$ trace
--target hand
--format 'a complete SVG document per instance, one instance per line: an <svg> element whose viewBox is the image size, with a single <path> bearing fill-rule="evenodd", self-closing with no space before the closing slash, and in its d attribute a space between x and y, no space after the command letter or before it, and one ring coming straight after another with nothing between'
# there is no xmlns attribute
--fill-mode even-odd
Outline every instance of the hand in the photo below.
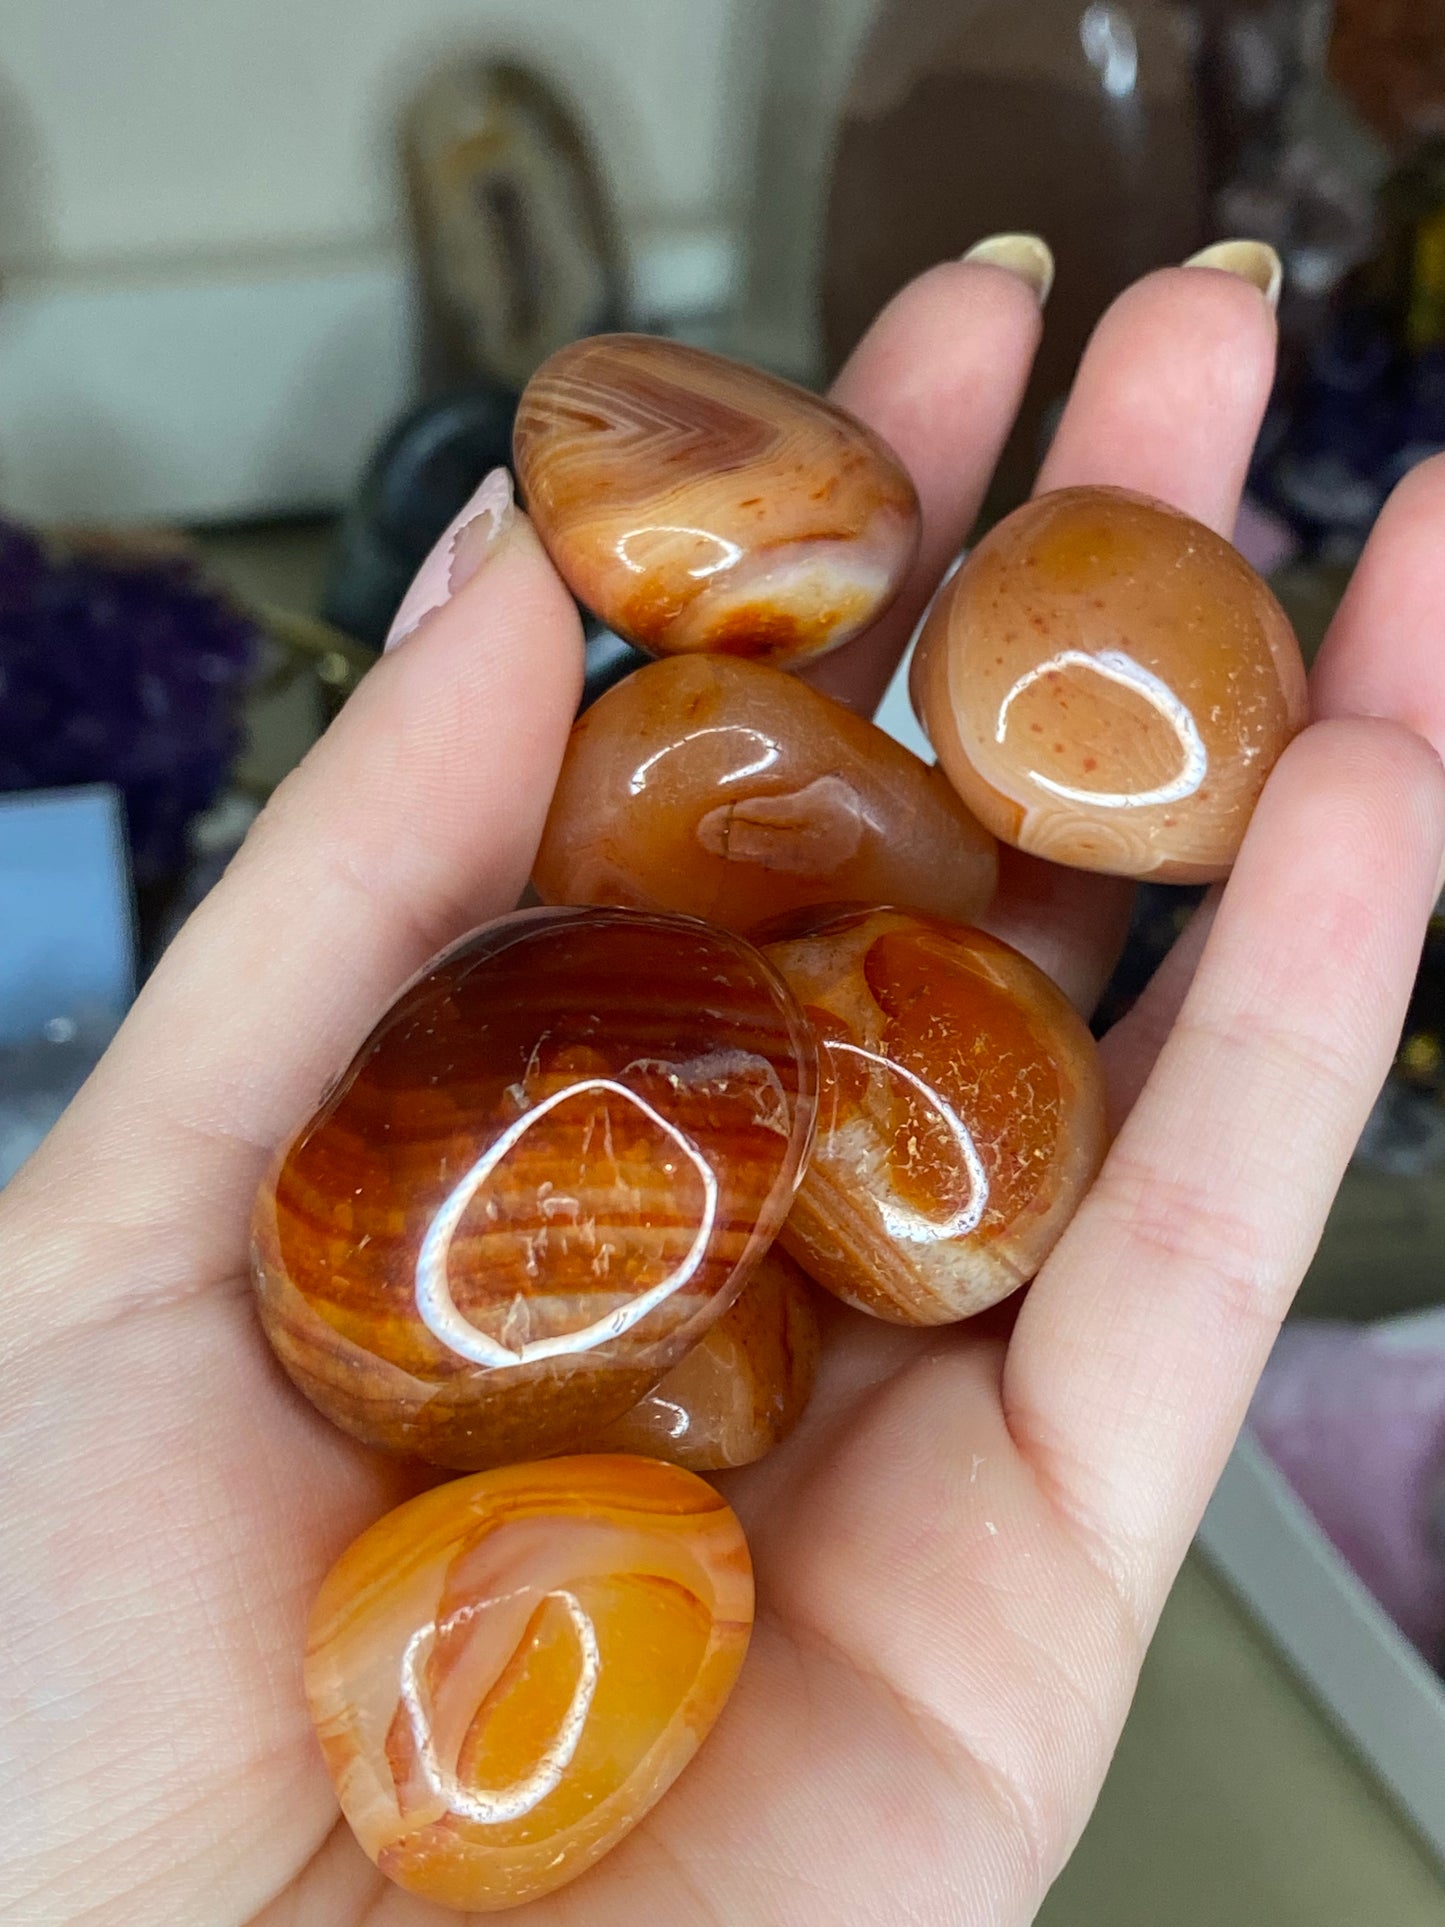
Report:
<svg viewBox="0 0 1445 1927"><path fill-rule="evenodd" d="M1445 820L1445 682L1437 613L1445 603L1445 465L1417 469L1387 508L1314 674L1316 717L1271 777L1235 873L1104 1047L1120 1130L1105 1171L1022 1303L959 1328L910 1333L838 1310L815 1403L799 1433L768 1461L726 1481L757 1559L759 1622L738 1692L699 1757L637 1833L579 1884L517 1916L562 1927L851 1922L1007 1927L1028 1921L1085 1822L1127 1708L1142 1653L1394 1047L1440 868ZM440 945L514 904L526 877L577 696L581 641L570 601L520 517L465 585L372 673L163 960L110 1053L46 1145L0 1199L5 1291L0 1607L6 1847L0 1854L0 1913L15 1923L416 1927L448 1918L387 1886L341 1825L299 1689L303 1626L318 1580L344 1544L405 1493L407 1476L329 1428L283 1380L260 1337L247 1280L247 1216L261 1170L408 975ZM1274 330L1266 300L1243 280L1197 267L1156 274L1121 297L1090 347L1040 483L1117 482L1165 498L1228 533L1271 377ZM864 706L875 700L925 595L965 537L1022 388L1041 324L1029 285L999 267L950 263L905 290L859 349L837 393L892 441L920 484L926 540L905 605L816 677ZM1120 885L1011 859L994 926L1037 956L1086 1008L1106 976L1128 904Z"/></svg>

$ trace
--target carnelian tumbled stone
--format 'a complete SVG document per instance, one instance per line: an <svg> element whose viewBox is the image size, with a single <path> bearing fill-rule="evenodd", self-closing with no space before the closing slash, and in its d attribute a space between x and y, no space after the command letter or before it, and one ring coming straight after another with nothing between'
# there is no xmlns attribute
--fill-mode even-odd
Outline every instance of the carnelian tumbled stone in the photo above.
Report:
<svg viewBox="0 0 1445 1927"><path fill-rule="evenodd" d="M677 342L631 334L581 340L552 356L534 375L521 399L514 435L515 464L529 514L560 573L578 598L617 633L656 655L709 650L792 664L812 657L855 636L891 602L916 552L920 518L914 487L895 456L873 432L831 404L773 376Z"/></svg>
<svg viewBox="0 0 1445 1927"><path fill-rule="evenodd" d="M343 1812L363 1848L383 1872L411 1893L452 1908L494 1912L553 1891L581 1874L643 1818L682 1771L720 1712L744 1659L753 1615L752 1573L742 1530L726 1503L691 1473L646 1459L598 1456L516 1465L444 1484L394 1510L354 1542L327 1576L312 1614L305 1668L307 1697Z"/></svg>
<svg viewBox="0 0 1445 1927"><path fill-rule="evenodd" d="M734 1304L656 1388L600 1435L594 1449L652 1455L700 1473L738 1467L762 1458L792 1431L807 1405L816 1373L820 1336L812 1289L799 1267L776 1246L763 1258Z"/></svg>
<svg viewBox="0 0 1445 1927"><path fill-rule="evenodd" d="M965 801L987 827L1010 844L1072 867L1174 882L1203 882L1223 876L1233 862L1264 780L1308 713L1304 669L1290 622L1265 584L1225 539L1174 509L1117 488L1073 488L1039 498L1008 517L979 544L940 597L920 639L913 670L914 701L942 765Z"/></svg>
<svg viewBox="0 0 1445 1927"><path fill-rule="evenodd" d="M978 915L993 895L997 848L941 776L881 730L802 682L765 665L712 656L677 658L645 666L607 692L574 725L534 871L534 888L553 903L610 903L686 911L740 931L802 907L845 900L886 901L962 920Z"/></svg>
<svg viewBox="0 0 1445 1927"><path fill-rule="evenodd" d="M846 1301L894 1322L925 1325L961 1320L1003 1298L1031 1277L1061 1234L1101 1161L1105 1145L1104 1093L1094 1041L1061 992L1021 953L977 930L882 909L839 913L767 948L802 1003L820 1041L819 1136L782 1239L807 1272Z"/></svg>
<svg viewBox="0 0 1445 1927"><path fill-rule="evenodd" d="M774 970L743 940L688 918L588 909L527 911L485 927L444 954L403 992L317 1112L281 1155L259 1198L254 1220L255 1270L265 1330L292 1380L336 1423L374 1446L464 1469L571 1449L637 1403L724 1312L786 1215L812 1128L817 1058L808 1025Z"/></svg>

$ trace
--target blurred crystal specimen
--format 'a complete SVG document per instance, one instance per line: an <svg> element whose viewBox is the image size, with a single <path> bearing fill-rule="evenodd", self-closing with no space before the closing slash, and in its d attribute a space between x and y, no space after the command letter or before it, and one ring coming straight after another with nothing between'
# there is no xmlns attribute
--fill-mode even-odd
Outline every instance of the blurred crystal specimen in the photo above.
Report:
<svg viewBox="0 0 1445 1927"><path fill-rule="evenodd" d="M14 523L0 521L0 793L104 782L114 784L124 796L136 881L143 886L171 875L185 861L187 824L219 793L239 744L238 702L258 660L260 633L243 612L212 590L179 543L137 547L94 539L59 548Z"/></svg>

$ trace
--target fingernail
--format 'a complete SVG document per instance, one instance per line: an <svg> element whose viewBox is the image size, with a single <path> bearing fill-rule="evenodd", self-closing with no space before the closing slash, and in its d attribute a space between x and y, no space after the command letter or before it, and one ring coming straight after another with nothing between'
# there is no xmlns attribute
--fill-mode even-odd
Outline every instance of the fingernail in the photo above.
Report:
<svg viewBox="0 0 1445 1927"><path fill-rule="evenodd" d="M480 487L435 545L396 612L386 646L389 651L410 637L426 618L445 606L472 581L518 520L510 473L501 466L487 475Z"/></svg>
<svg viewBox="0 0 1445 1927"><path fill-rule="evenodd" d="M966 262L996 266L1019 276L1032 287L1041 308L1046 304L1054 281L1055 263L1051 249L1041 237L1031 233L1009 232L989 236L974 245L961 258Z"/></svg>
<svg viewBox="0 0 1445 1927"><path fill-rule="evenodd" d="M1183 266L1211 268L1232 274L1249 282L1263 294L1272 308L1277 308L1283 281L1283 265L1274 247L1262 242L1244 239L1236 239L1216 243L1191 256Z"/></svg>

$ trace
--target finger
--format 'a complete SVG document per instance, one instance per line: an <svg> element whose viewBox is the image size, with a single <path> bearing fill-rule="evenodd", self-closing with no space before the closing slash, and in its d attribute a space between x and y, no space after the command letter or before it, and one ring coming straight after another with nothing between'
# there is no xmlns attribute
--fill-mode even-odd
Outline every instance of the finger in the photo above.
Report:
<svg viewBox="0 0 1445 1927"><path fill-rule="evenodd" d="M1135 1104L1181 1011L1218 910L1222 890L1217 885L1195 911L1131 1009L1101 1040L1100 1053L1108 1090L1109 1129L1116 1134Z"/></svg>
<svg viewBox="0 0 1445 1927"><path fill-rule="evenodd" d="M1005 1372L1009 1426L1042 1483L1147 1623L1157 1609L1231 1444L1276 1330L1317 1244L1334 1192L1392 1057L1409 995L1445 842L1445 773L1430 746L1397 726L1372 721L1317 724L1294 741L1267 784L1178 1021L1094 1188L1024 1302Z"/></svg>
<svg viewBox="0 0 1445 1927"><path fill-rule="evenodd" d="M876 709L931 593L967 538L1026 386L1041 331L1040 288L1022 273L974 259L941 264L909 284L887 306L844 366L832 391L834 399L885 438L913 479L920 499L922 534L916 562L896 602L869 632L805 671L809 682L869 716Z"/></svg>
<svg viewBox="0 0 1445 1927"><path fill-rule="evenodd" d="M1106 312L1089 344L1038 481L1038 493L1077 485L1104 484L1131 488L1182 509L1227 536L1232 530L1274 373L1276 334L1273 303L1252 279L1213 267L1188 266L1157 272L1125 291ZM1093 1010L1126 940L1133 888L1117 878L1084 878L1044 863L1011 866L1003 875L987 926L1040 963L1083 1011ZM1246 266L1258 268L1246 247Z"/></svg>
<svg viewBox="0 0 1445 1927"><path fill-rule="evenodd" d="M1311 682L1312 710L1317 717L1370 716L1394 719L1415 730L1445 754L1445 674L1441 668L1445 637L1445 457L1439 455L1416 468L1395 489L1378 520L1318 656Z"/></svg>
<svg viewBox="0 0 1445 1927"><path fill-rule="evenodd" d="M980 926L1028 956L1065 994L1086 1019L1091 1016L1109 980L1127 937L1134 892L1130 882L1068 869L1002 845L999 850L999 879L994 901L978 920Z"/></svg>
<svg viewBox="0 0 1445 1927"><path fill-rule="evenodd" d="M1107 484L1142 492L1182 510L1227 536L1233 532L1247 470L1273 380L1276 345L1275 309L1250 280L1218 269L1185 266L1156 272L1126 290L1106 312L1089 344L1038 480L1038 493L1081 484Z"/></svg>
<svg viewBox="0 0 1445 1927"><path fill-rule="evenodd" d="M99 1232L107 1248L93 1290L185 1290L242 1264L250 1195L269 1151L297 1125L401 984L439 947L472 925L513 906L528 874L580 689L581 639L574 606L523 517L512 512L488 552L478 553L486 526L450 544L452 582L464 562L479 569L370 673L331 729L271 801L230 870L169 949L95 1076L5 1201L44 1226L55 1266L84 1276L80 1247Z"/></svg>

